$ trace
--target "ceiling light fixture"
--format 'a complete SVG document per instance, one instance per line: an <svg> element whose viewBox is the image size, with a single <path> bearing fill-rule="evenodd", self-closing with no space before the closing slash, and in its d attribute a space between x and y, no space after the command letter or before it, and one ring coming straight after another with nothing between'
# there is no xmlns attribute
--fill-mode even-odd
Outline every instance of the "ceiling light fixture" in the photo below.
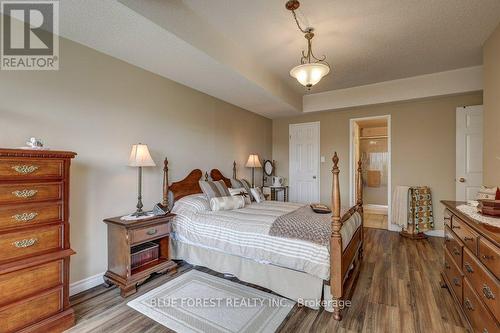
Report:
<svg viewBox="0 0 500 333"><path fill-rule="evenodd" d="M308 90L317 83L330 72L330 66L326 61L326 55L319 59L314 55L312 49L312 39L314 36L314 29L310 27L303 29L297 19L295 11L300 7L300 2L297 0L288 0L285 5L286 9L291 11L298 28L303 33L308 45L307 53L302 50L301 64L295 67L290 70L290 75L296 79L299 83L308 88Z"/></svg>

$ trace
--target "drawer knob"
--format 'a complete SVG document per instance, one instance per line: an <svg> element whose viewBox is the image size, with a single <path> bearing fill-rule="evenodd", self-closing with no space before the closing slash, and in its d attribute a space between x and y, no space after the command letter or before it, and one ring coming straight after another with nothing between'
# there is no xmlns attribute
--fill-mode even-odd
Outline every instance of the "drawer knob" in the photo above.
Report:
<svg viewBox="0 0 500 333"><path fill-rule="evenodd" d="M12 243L15 247L20 248L26 248L34 245L35 243L36 245L37 240L36 238L32 238L30 239L25 239L18 241L16 241Z"/></svg>
<svg viewBox="0 0 500 333"><path fill-rule="evenodd" d="M38 169L39 169L39 167L34 165L14 165L16 166L12 166L12 169L21 174L23 174L23 175L32 173Z"/></svg>
<svg viewBox="0 0 500 333"><path fill-rule="evenodd" d="M460 226L458 225L452 225L452 229L460 229Z"/></svg>
<svg viewBox="0 0 500 333"><path fill-rule="evenodd" d="M451 268L449 264L446 262L445 263L445 267L446 269L450 269Z"/></svg>
<svg viewBox="0 0 500 333"><path fill-rule="evenodd" d="M471 273L475 272L474 271L469 263L465 262L464 265L466 269L467 272Z"/></svg>
<svg viewBox="0 0 500 333"><path fill-rule="evenodd" d="M466 298L464 301L465 306L469 311L473 311L474 309L469 299Z"/></svg>
<svg viewBox="0 0 500 333"><path fill-rule="evenodd" d="M492 255L483 255L482 258L486 260L494 260L494 256Z"/></svg>
<svg viewBox="0 0 500 333"><path fill-rule="evenodd" d="M475 239L472 237L464 237L464 241L472 241Z"/></svg>
<svg viewBox="0 0 500 333"><path fill-rule="evenodd" d="M37 194L38 191L33 189L25 189L21 190L17 190L12 192L13 195L19 198L28 198L32 197Z"/></svg>
<svg viewBox="0 0 500 333"><path fill-rule="evenodd" d="M485 327L482 332L483 333L488 333L488 331Z"/></svg>
<svg viewBox="0 0 500 333"><path fill-rule="evenodd" d="M454 279L453 277L453 282L455 286L460 286L459 279L460 278L456 277Z"/></svg>
<svg viewBox="0 0 500 333"><path fill-rule="evenodd" d="M27 212L20 214L16 214L11 217L13 219L16 221L21 222L26 222L30 221L34 219L38 216L38 213L34 212L25 213Z"/></svg>
<svg viewBox="0 0 500 333"><path fill-rule="evenodd" d="M154 235L158 232L157 229L153 228L154 229L151 229L147 231L147 235Z"/></svg>
<svg viewBox="0 0 500 333"><path fill-rule="evenodd" d="M491 290L487 285L488 284L483 284L483 288L482 289L484 296L488 299L495 299L495 296Z"/></svg>
<svg viewBox="0 0 500 333"><path fill-rule="evenodd" d="M454 254L458 256L460 255L460 251L455 247L453 249L453 254Z"/></svg>

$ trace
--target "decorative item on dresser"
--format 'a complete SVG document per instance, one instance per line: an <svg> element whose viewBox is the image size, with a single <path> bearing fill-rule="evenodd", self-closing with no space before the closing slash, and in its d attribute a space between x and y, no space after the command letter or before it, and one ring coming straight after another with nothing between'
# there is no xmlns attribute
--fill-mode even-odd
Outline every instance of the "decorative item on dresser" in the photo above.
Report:
<svg viewBox="0 0 500 333"><path fill-rule="evenodd" d="M74 325L74 314L69 302L69 268L70 256L75 253L70 247L69 218L69 201L70 163L76 154L72 152L45 150L11 149L0 149L0 328L0 332L61 332Z"/></svg>
<svg viewBox="0 0 500 333"><path fill-rule="evenodd" d="M136 292L137 286L141 284L154 273L163 273L176 270L177 264L170 260L169 253L169 237L171 229L170 223L175 214L168 214L166 215L138 220L123 220L119 217L105 219L104 221L108 226L108 271L105 273L104 280L107 285L114 284L118 286L121 290L121 296L126 297ZM142 256L142 260L136 258L146 249L150 249L148 253ZM158 249L153 246L146 243L157 243ZM155 251L158 255L154 256Z"/></svg>
<svg viewBox="0 0 500 333"><path fill-rule="evenodd" d="M475 332L500 332L500 228L475 220L456 208L466 203L451 201L441 201L446 207L444 215L445 233L444 262L444 268L441 274L443 286L448 288L463 316Z"/></svg>

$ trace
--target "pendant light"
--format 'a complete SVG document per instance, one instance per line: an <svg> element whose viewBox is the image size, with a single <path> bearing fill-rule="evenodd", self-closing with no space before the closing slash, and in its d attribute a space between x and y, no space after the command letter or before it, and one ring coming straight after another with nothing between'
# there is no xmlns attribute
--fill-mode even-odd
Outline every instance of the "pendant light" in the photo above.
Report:
<svg viewBox="0 0 500 333"><path fill-rule="evenodd" d="M326 61L326 56L324 56L320 59L315 56L312 50L312 39L314 36L314 28L309 28L303 29L298 22L295 11L300 7L300 2L297 0L288 0L285 5L286 9L291 11L298 28L303 33L307 41L307 52L302 51L301 64L295 67L290 70L290 75L309 90L330 72L330 67Z"/></svg>

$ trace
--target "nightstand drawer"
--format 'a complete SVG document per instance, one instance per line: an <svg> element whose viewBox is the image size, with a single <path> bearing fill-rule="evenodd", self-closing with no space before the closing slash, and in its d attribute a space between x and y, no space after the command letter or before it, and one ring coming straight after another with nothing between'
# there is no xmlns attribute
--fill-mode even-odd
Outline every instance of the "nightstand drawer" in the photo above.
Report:
<svg viewBox="0 0 500 333"><path fill-rule="evenodd" d="M2 159L0 165L0 180L19 180L42 179L61 179L64 174L64 160L46 160L28 159L30 160L22 159Z"/></svg>
<svg viewBox="0 0 500 333"><path fill-rule="evenodd" d="M4 207L0 207L0 229L13 228L28 226L52 222L63 222L63 207L61 202L56 202L54 203L37 203L22 205L16 205Z"/></svg>
<svg viewBox="0 0 500 333"><path fill-rule="evenodd" d="M63 249L63 225L56 225L54 226L48 226L44 228L34 228L29 230L17 232L8 233L0 235L0 261L24 257L30 255L34 255L52 250Z"/></svg>
<svg viewBox="0 0 500 333"><path fill-rule="evenodd" d="M24 183L20 184L4 184L0 185L0 204L12 204L32 202L55 200L61 200L63 196L63 183Z"/></svg>
<svg viewBox="0 0 500 333"><path fill-rule="evenodd" d="M130 230L131 244L134 244L158 238L159 237L168 235L170 232L170 223L165 224L160 224L153 226L137 229Z"/></svg>

